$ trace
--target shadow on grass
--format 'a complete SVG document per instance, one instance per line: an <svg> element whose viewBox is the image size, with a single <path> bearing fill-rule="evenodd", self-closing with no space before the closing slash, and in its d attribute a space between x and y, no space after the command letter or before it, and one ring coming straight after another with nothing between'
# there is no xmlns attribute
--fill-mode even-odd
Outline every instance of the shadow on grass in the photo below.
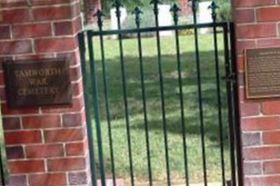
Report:
<svg viewBox="0 0 280 186"><path fill-rule="evenodd" d="M186 135L188 150L188 158L190 170L190 179L197 183L203 181L201 145L200 139L201 135L199 100L201 100L203 107L204 132L207 157L207 163L208 177L210 181L219 181L221 173L220 164L220 143L218 115L218 108L222 110L223 136L225 151L226 172L229 173L229 161L227 99L226 83L221 79L225 74L223 51L219 52L220 65L221 93L222 105L219 107L217 103L217 87L214 55L213 51L200 52L200 65L202 98L198 97L197 66L194 52L182 53L181 57L182 61L183 93ZM131 131L132 153L135 172L135 176L142 181L146 180L148 175L146 161L145 130L143 108L143 103L141 81L139 61L139 57L126 54L124 58L126 86L128 106L129 124ZM178 180L183 178L184 173L182 138L182 126L177 65L176 55L162 55L162 67L164 87L164 95L168 138L170 158L170 164L172 171L172 176ZM120 58L114 58L106 59L106 68L107 72L105 78L108 84L108 99L115 159L116 173L118 177L129 178L129 170L127 144L127 137L126 124L124 119L125 115L122 76L120 62ZM165 173L162 112L162 107L158 68L157 55L143 58L144 73L148 123L148 129L150 138L151 154L151 158L153 173L158 180L166 180ZM110 177L111 174L110 147L108 140L108 128L104 89L103 72L102 64L100 60L96 60L98 88L98 101L100 113L102 135L106 174ZM90 100L92 120L94 117L93 106L95 103L91 96ZM91 85L87 84L89 95L93 95ZM87 76L92 76L88 67ZM99 162L97 161L97 167L99 167Z"/></svg>
<svg viewBox="0 0 280 186"><path fill-rule="evenodd" d="M193 134L200 134L199 105L198 99L202 101L203 107L203 120L205 124L205 135L214 140L218 140L217 130L218 122L218 109L216 79L215 62L213 58L213 51L209 51L200 53L201 60L200 65L201 77L202 97L198 98L198 87L196 63L193 53L182 53L182 69L184 101L184 106L186 133ZM164 94L166 115L169 133L182 134L180 107L180 102L177 65L177 61L174 55L162 55L162 65L164 81ZM130 126L132 130L145 130L143 115L143 105L141 81L139 62L139 58L132 56L125 56L126 81L129 116L131 120ZM143 61L146 92L146 98L149 130L162 130L162 111L160 95L160 86L157 60L157 56L152 57L144 57ZM108 99L110 111L110 116L112 121L117 120L122 120L125 114L123 96L123 87L120 66L120 58L106 60L106 66L107 72L106 79L108 83L108 89L109 95ZM228 138L227 129L227 96L225 84L222 78L224 76L223 53L220 51L220 68L221 96L222 104L220 108L223 114L224 140ZM106 113L104 91L104 85L101 61L96 61L97 70L98 88L101 121L106 123ZM124 126L116 124L111 126L114 128L121 128ZM90 106L94 104L91 97ZM88 76L90 75L88 70ZM87 90L92 91L92 89Z"/></svg>

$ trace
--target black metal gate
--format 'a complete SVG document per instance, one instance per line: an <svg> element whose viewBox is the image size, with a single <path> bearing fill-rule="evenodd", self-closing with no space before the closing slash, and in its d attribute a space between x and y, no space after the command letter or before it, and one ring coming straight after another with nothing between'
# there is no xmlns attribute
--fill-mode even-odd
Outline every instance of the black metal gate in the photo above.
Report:
<svg viewBox="0 0 280 186"><path fill-rule="evenodd" d="M2 153L3 153L0 147L0 178L1 182L0 180L1 185L5 186L6 184L5 172L5 168L3 164L3 158L2 160L3 156Z"/></svg>
<svg viewBox="0 0 280 186"><path fill-rule="evenodd" d="M7 180L8 176L6 164L7 160L6 155L5 145L3 131L3 127L2 114L0 113L1 118L0 123L0 184L1 186L5 186L7 184ZM0 108L1 110L1 106Z"/></svg>
<svg viewBox="0 0 280 186"><path fill-rule="evenodd" d="M79 39L83 77L85 88L85 96L93 185L106 185L108 180L112 181L113 185L118 185L120 177L127 184L127 177L129 185L164 185L202 183L206 185L211 182L218 183L222 185L243 185L241 159L239 122L237 72L234 43L234 30L233 23L225 22L217 22L216 10L218 7L214 1L209 8L212 10L213 23L197 24L197 1L192 2L193 24L179 24L179 8L175 3L171 9L174 22L174 26L159 26L159 0L152 0L155 27L141 27L141 16L142 12L139 7L135 7L135 28L129 29L122 29L121 22L121 1L116 0L114 4L118 26L118 30L103 30L103 15L102 11L97 11L98 25L98 30L87 30L79 34ZM199 29L211 28L212 34L205 36L199 35ZM161 32L172 31L173 35L165 39L161 36ZM155 51L144 51L150 48L153 40L155 45ZM192 44L182 45L184 39L192 40ZM148 33L152 33L153 37L149 39L142 37ZM125 40L126 35L133 35L135 39ZM110 36L118 36L112 41L106 38ZM193 47L192 53L187 51L189 46ZM182 32L188 32L187 36L181 37ZM181 147L177 147L179 135ZM157 135L162 137L162 143L158 139ZM132 50L133 45L136 50ZM211 50L206 47L211 46ZM169 52L174 49L174 53Z"/></svg>

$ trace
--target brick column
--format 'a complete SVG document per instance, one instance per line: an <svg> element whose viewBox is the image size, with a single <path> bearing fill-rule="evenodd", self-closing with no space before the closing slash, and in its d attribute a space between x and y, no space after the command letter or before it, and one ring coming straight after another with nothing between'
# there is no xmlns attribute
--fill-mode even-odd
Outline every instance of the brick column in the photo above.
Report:
<svg viewBox="0 0 280 186"><path fill-rule="evenodd" d="M239 89L240 93L241 124L243 147L243 160L245 179L245 185L267 186L268 185L280 185L280 99L265 99L252 101L247 100L244 96L244 49L249 48L274 47L280 47L280 1L274 0L232 0L233 5L234 21L236 25L236 35L238 58L239 75L240 85Z"/></svg>
<svg viewBox="0 0 280 186"><path fill-rule="evenodd" d="M19 59L40 59L60 57L66 57L71 63L71 78L73 90L73 106L57 106L39 107L20 109L11 109L6 106L3 75L2 67L0 73L0 87L6 146L10 176L10 186L46 186L75 185L90 185L89 172L87 140L84 112L83 92L82 85L82 77L80 69L79 56L77 41L77 32L81 29L80 6L79 0L1 0L0 13L2 20L0 18L0 58L2 62L7 58L16 60Z"/></svg>

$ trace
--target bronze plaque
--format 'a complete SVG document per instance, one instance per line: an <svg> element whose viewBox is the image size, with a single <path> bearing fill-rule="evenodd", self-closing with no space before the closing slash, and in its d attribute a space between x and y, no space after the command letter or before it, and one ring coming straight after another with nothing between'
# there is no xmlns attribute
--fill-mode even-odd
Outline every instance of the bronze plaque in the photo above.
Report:
<svg viewBox="0 0 280 186"><path fill-rule="evenodd" d="M280 97L280 48L264 48L260 49L250 49L246 50L245 70L246 86L246 95L248 99L263 98Z"/></svg>
<svg viewBox="0 0 280 186"><path fill-rule="evenodd" d="M72 100L72 91L69 70L69 62L63 59L47 59L49 60L31 61L9 61L4 63L4 69L6 85L6 89L8 104L11 107L37 106L52 105L58 105L71 104Z"/></svg>

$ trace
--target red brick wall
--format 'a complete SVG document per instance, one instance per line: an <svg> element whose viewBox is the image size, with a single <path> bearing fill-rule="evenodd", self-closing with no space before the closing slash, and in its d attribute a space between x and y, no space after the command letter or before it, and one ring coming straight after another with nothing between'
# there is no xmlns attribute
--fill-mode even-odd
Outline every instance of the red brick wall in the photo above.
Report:
<svg viewBox="0 0 280 186"><path fill-rule="evenodd" d="M240 95L241 123L243 146L243 152L245 181L245 185L264 185L262 186L276 185L280 185L280 99L266 99L254 101L250 101L244 98L244 48L250 48L271 47L280 46L280 1L274 0L232 0L233 5L234 21L236 24L236 37L237 43L240 86Z"/></svg>
<svg viewBox="0 0 280 186"><path fill-rule="evenodd" d="M11 175L10 180L10 186L33 186L84 185L88 185L89 179L88 178L89 169L87 161L88 150L87 145L87 139L84 114L82 79L80 68L78 46L76 37L77 33L81 28L80 7L79 0L31 0L29 5L27 0L1 0L0 13L2 20L0 18L0 61L7 59L38 59L58 57L64 57L71 61L71 77L73 89L73 106L60 106L38 107L22 109L11 109L7 107L4 87L3 72L1 67L0 72L0 89L5 135L9 171Z"/></svg>

